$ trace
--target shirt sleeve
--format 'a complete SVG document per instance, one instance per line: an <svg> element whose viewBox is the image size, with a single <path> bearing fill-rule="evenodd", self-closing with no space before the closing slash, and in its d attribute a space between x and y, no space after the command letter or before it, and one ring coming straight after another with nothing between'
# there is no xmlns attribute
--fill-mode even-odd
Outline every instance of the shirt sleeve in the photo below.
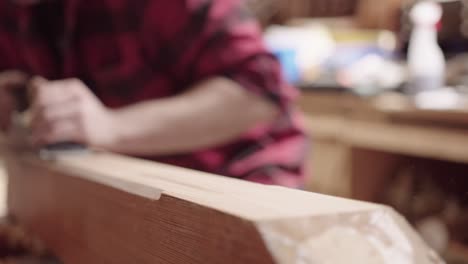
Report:
<svg viewBox="0 0 468 264"><path fill-rule="evenodd" d="M260 26L247 9L242 0L225 0L195 1L187 1L187 5L190 23L184 34L195 36L190 41L190 45L184 50L176 67L175 72L182 74L181 78L192 84L207 78L215 76L225 76L237 82L244 88L254 93L271 100L283 108L287 107L292 99L296 97L298 91L286 83L283 78L280 65L274 56L269 52L264 43Z"/></svg>

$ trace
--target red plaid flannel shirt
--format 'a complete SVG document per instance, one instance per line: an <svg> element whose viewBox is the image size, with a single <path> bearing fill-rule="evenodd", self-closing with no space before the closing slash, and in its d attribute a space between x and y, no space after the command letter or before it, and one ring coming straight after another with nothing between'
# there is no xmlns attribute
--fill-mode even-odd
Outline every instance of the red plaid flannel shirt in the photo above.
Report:
<svg viewBox="0 0 468 264"><path fill-rule="evenodd" d="M77 77L84 81L107 106L116 108L149 99L162 98L179 94L199 81L214 76L225 76L238 82L246 89L271 100L281 107L283 114L273 127L252 129L236 140L220 146L185 154L161 157L150 157L154 160L204 171L265 183L299 187L303 181L303 162L307 143L300 127L299 117L290 105L297 92L283 81L278 63L266 49L261 39L261 30L246 10L240 0L57 0L55 4L59 3L55 10L43 7L55 1L42 3L32 7L21 6L10 0L0 0L0 70L19 69L31 74L43 76L50 79Z"/></svg>

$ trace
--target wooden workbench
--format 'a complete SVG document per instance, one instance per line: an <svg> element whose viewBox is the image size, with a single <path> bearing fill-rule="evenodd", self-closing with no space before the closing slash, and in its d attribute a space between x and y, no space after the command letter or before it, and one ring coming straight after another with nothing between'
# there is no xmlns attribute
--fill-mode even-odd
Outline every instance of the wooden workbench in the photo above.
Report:
<svg viewBox="0 0 468 264"><path fill-rule="evenodd" d="M304 93L300 101L300 107L305 111L307 131L313 140L313 149L309 164L313 176L309 188L314 191L366 200L374 201L398 160L399 155L404 155L463 163L468 163L468 112L461 110L442 111L424 110L414 108L406 97L391 96L376 98L363 98L347 93L308 92Z"/></svg>

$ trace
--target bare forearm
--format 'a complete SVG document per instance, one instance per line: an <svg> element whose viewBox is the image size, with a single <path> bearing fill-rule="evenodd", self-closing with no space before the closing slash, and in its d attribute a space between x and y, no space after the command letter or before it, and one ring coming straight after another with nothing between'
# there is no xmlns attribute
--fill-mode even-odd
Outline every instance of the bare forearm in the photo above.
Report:
<svg viewBox="0 0 468 264"><path fill-rule="evenodd" d="M271 122L276 117L278 110L273 104L265 99L248 92L233 81L222 78L214 78L199 84L186 93L172 98L150 101L131 106L115 111L116 129L116 139L110 149L114 151L132 155L162 155L184 153L229 142L257 124Z"/></svg>

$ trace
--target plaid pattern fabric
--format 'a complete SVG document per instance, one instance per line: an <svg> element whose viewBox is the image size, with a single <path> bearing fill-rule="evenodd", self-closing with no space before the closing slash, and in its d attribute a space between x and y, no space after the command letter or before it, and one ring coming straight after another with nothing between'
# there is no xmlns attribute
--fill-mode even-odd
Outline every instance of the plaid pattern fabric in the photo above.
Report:
<svg viewBox="0 0 468 264"><path fill-rule="evenodd" d="M41 75L51 79L77 77L84 81L107 106L116 108L149 99L162 98L179 94L199 81L214 76L223 76L233 79L249 90L273 101L281 107L283 115L273 127L253 129L237 140L218 147L167 157L150 157L154 160L204 171L266 183L298 187L303 182L302 167L306 143L300 124L299 117L291 107L291 101L298 92L283 82L278 63L261 42L261 31L240 0L58 0L46 1L33 7L27 7L15 4L10 0L0 0L0 70L19 69L34 75Z"/></svg>

